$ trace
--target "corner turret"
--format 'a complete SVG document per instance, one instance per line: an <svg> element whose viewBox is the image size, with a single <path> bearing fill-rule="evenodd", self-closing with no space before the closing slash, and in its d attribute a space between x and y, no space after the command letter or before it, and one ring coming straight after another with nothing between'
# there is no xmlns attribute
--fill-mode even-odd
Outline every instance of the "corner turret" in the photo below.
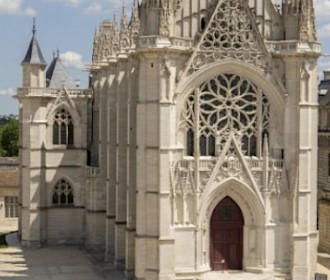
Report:
<svg viewBox="0 0 330 280"><path fill-rule="evenodd" d="M43 56L38 42L36 38L36 29L35 20L34 18L32 33L32 38L25 56L21 64L23 69L23 87L27 87L42 88L46 87L46 83L45 70L47 64Z"/></svg>

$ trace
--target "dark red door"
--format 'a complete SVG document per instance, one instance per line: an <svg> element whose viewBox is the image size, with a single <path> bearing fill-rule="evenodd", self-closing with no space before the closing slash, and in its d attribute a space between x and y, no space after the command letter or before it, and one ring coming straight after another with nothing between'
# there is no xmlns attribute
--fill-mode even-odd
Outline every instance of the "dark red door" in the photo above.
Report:
<svg viewBox="0 0 330 280"><path fill-rule="evenodd" d="M230 198L226 197L218 204L213 213L211 219L210 242L211 240L210 253L210 257L212 270L242 270L243 242L243 229L244 221L242 213L238 205Z"/></svg>

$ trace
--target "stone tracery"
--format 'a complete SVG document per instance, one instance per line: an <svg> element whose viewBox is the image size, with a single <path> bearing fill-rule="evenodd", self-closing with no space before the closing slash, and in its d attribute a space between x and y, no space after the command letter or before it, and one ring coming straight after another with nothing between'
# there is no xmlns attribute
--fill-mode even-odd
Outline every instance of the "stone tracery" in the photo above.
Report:
<svg viewBox="0 0 330 280"><path fill-rule="evenodd" d="M230 133L234 133L240 141L242 150L246 155L253 156L261 156L262 141L263 135L268 134L269 126L269 104L267 98L261 90L252 83L243 77L231 74L222 74L208 80L201 85L197 91L190 94L187 99L184 118L186 122L187 140L187 155L193 155L193 142L194 133L199 133L200 151L201 156L214 156L227 140ZM198 126L196 126L196 120L198 117Z"/></svg>
<svg viewBox="0 0 330 280"><path fill-rule="evenodd" d="M220 1L217 6L217 8L210 20L204 33L197 46L194 54L188 64L187 74L197 71L205 65L224 59L228 58L240 60L263 69L267 69L267 53L265 48L263 48L258 36L257 31L252 22L250 13L247 6L241 1Z"/></svg>

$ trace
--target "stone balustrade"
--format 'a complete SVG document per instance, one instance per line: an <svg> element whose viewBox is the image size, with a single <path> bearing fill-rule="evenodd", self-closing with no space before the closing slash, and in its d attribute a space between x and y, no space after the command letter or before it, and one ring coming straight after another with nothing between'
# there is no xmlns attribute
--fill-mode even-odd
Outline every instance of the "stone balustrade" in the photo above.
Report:
<svg viewBox="0 0 330 280"><path fill-rule="evenodd" d="M310 42L306 43L295 40L288 40L286 41L266 41L266 46L269 52L275 55L289 55L290 53L294 54L301 53L306 53L315 54L319 55L321 52L321 46L319 43L315 42Z"/></svg>
<svg viewBox="0 0 330 280"><path fill-rule="evenodd" d="M141 36L139 39L138 44L138 48L148 48L163 47L166 45L170 47L175 47L189 49L193 47L193 40L185 38L175 37L168 38L159 36Z"/></svg>
<svg viewBox="0 0 330 280"><path fill-rule="evenodd" d="M17 96L20 97L30 96L31 97L43 97L47 96L52 97L57 97L59 93L62 89L41 88L29 88L23 87L25 88L18 88L17 91ZM91 97L93 93L91 89L65 89L65 90L70 96L77 97Z"/></svg>

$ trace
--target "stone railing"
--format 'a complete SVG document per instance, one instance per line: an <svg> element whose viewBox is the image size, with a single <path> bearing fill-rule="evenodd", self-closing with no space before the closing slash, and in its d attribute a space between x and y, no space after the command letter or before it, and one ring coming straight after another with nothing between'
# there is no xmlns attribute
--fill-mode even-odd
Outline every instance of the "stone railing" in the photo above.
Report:
<svg viewBox="0 0 330 280"><path fill-rule="evenodd" d="M18 88L17 91L17 96L20 97L30 96L33 97L46 97L44 96L54 97L58 96L59 92L63 90L61 89L40 88L29 88L23 87L25 88ZM91 97L92 95L92 90L90 89L65 89L67 93L71 96L84 97Z"/></svg>
<svg viewBox="0 0 330 280"><path fill-rule="evenodd" d="M100 173L100 168L98 167L87 166L86 169L86 174L87 178L96 178Z"/></svg>
<svg viewBox="0 0 330 280"><path fill-rule="evenodd" d="M166 38L168 37L154 36L141 36L139 39L138 44L138 48L155 48L167 46L168 47L175 47L180 48L189 49L193 47L193 42L191 39L176 37Z"/></svg>
<svg viewBox="0 0 330 280"><path fill-rule="evenodd" d="M315 43L309 42L304 43L299 41L293 40L288 40L286 41L266 41L266 46L269 52L273 54L283 55L293 53L303 53L320 54L321 52L321 47L319 43Z"/></svg>

